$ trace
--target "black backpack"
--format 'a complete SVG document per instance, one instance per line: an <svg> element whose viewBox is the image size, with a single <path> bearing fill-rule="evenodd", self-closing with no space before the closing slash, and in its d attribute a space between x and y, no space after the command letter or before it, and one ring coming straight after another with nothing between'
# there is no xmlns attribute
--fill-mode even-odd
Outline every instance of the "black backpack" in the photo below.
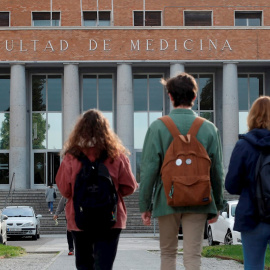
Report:
<svg viewBox="0 0 270 270"><path fill-rule="evenodd" d="M118 196L113 182L107 168L101 160L96 160L95 162L91 162L85 154L81 153L78 159L79 159L82 164L82 168L77 175L74 188L74 194L73 198L75 214L75 221L78 228L85 231L89 230L102 231L111 228L116 223L117 213L117 206Z"/></svg>
<svg viewBox="0 0 270 270"><path fill-rule="evenodd" d="M266 151L261 152L256 165L255 175L256 183L256 187L255 200L257 211L258 218L260 222L270 223L270 149Z"/></svg>

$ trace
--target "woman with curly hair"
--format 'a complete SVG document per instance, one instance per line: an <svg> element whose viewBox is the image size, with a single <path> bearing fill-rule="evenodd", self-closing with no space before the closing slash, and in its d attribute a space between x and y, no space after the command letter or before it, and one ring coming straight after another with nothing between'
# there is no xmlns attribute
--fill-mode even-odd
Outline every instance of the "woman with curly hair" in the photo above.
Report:
<svg viewBox="0 0 270 270"><path fill-rule="evenodd" d="M229 193L240 195L238 204L236 210L235 217L234 230L241 232L244 260L244 270L264 270L265 255L268 244L270 247L270 224L265 223L260 221L257 215L254 198L255 198L256 183L255 172L257 161L261 151L265 151L270 154L270 96L260 96L253 104L247 118L247 122L249 131L245 134L239 136L239 140L236 144L232 154L225 182L225 187Z"/></svg>
<svg viewBox="0 0 270 270"><path fill-rule="evenodd" d="M63 160L56 176L56 183L61 194L68 199L66 206L67 229L72 231L75 246L76 266L78 270L95 269L100 269L107 270L112 269L117 250L120 233L126 226L127 215L123 197L131 194L137 189L138 185L132 172L128 157L129 153L120 140L110 127L108 121L101 112L95 109L91 109L80 116L67 141L66 141L62 152ZM105 164L108 169L118 194L117 213L117 220L115 225L110 229L101 233L80 230L76 225L74 208L73 204L74 188L76 177L82 166L78 158L82 152L92 161L102 158Z"/></svg>

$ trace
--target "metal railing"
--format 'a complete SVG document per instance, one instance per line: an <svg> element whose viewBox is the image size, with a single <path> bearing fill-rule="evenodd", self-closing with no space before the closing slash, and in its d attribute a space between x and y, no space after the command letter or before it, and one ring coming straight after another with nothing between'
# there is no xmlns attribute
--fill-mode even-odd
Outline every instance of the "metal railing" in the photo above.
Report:
<svg viewBox="0 0 270 270"><path fill-rule="evenodd" d="M13 172L12 179L10 185L9 191L6 197L5 203L5 207L10 203L14 202L13 201L13 195L15 191L15 172Z"/></svg>

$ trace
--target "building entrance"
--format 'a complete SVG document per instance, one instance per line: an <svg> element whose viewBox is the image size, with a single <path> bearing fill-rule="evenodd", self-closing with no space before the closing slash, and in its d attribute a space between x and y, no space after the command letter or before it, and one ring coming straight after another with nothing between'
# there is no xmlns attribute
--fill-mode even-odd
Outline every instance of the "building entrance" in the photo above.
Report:
<svg viewBox="0 0 270 270"><path fill-rule="evenodd" d="M46 186L51 183L55 185L55 178L60 165L60 157L58 152L48 152L44 153L34 153L34 186Z"/></svg>

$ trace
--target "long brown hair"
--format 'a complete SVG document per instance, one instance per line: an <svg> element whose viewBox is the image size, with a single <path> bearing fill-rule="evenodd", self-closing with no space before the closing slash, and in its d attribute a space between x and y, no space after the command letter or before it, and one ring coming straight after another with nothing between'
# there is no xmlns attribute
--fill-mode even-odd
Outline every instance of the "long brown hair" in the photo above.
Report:
<svg viewBox="0 0 270 270"><path fill-rule="evenodd" d="M270 97L268 96L261 96L255 100L251 108L247 118L247 122L249 129L249 131L256 128L262 129L266 129L270 130Z"/></svg>
<svg viewBox="0 0 270 270"><path fill-rule="evenodd" d="M110 127L109 122L99 110L95 109L90 109L80 116L78 120L63 147L62 155L69 153L77 157L78 157L82 149L86 149L94 146L96 153L97 157L101 157L104 154L113 160L117 156L121 153L129 154L129 152L123 145L120 139Z"/></svg>

